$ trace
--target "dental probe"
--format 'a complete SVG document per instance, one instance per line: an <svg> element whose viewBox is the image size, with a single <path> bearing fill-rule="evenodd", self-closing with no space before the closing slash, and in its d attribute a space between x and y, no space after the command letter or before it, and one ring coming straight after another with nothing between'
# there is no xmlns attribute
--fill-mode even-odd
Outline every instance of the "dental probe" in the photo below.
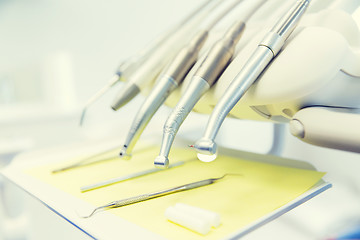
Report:
<svg viewBox="0 0 360 240"><path fill-rule="evenodd" d="M258 0L251 7L251 9L248 14L244 19L236 22L228 29L223 37L214 44L194 75L191 80L183 95L166 121L163 130L163 137L159 156L155 158L154 163L156 167L166 168L168 166L169 162L168 156L176 134L182 123L201 97L215 82L222 73L231 60L234 53L236 44L238 43L245 28L245 23L250 16L264 3L264 0Z"/></svg>
<svg viewBox="0 0 360 240"><path fill-rule="evenodd" d="M88 100L83 109L80 120L80 127L83 123L87 108L103 95L116 84L121 81L125 81L153 54L159 47L166 40L177 31L185 24L194 17L196 17L199 12L200 15L202 11L215 2L217 7L216 1L222 2L218 0L207 0L195 10L191 13L179 23L174 26L162 34L142 50L133 56L121 63L118 67L114 74L109 80L106 85L97 92Z"/></svg>
<svg viewBox="0 0 360 240"><path fill-rule="evenodd" d="M165 170L166 169L152 168L140 172L134 173L127 175L110 179L92 184L80 187L81 192L91 191L92 190L107 186L124 181L140 177L154 173ZM179 162L169 165L169 167L168 169L183 165L184 163L185 165L185 161L179 161Z"/></svg>
<svg viewBox="0 0 360 240"><path fill-rule="evenodd" d="M71 164L61 167L52 170L52 173L57 173L77 168L88 166L94 164L103 162L111 160L113 160L117 157L115 152L113 156L112 155L108 156L108 153L116 150L120 151L118 146L107 149L94 154L92 154L82 158ZM142 152L147 151L148 147L136 149L135 153L136 152ZM108 157L103 157L106 156Z"/></svg>
<svg viewBox="0 0 360 240"><path fill-rule="evenodd" d="M232 175L241 176L241 174L226 174L221 177L217 178L211 178L195 182L190 183L183 185L167 189L155 192L140 195L128 198L121 200L111 202L102 206L100 206L96 208L89 214L84 216L79 216L83 218L88 218L92 216L97 212L101 210L103 210L121 207L152 199L164 196L171 194L185 191L197 188L215 183L219 180L223 179L225 176Z"/></svg>
<svg viewBox="0 0 360 240"><path fill-rule="evenodd" d="M191 68L197 60L200 51L207 39L209 34L209 31L238 4L243 0L234 1L222 11L216 15L206 27L195 35L190 42L181 49L176 56L162 73L153 89L143 103L134 119L131 127L121 151L120 156L124 158L131 158L131 153L136 143L149 122L155 113L167 98L183 81Z"/></svg>
<svg viewBox="0 0 360 240"><path fill-rule="evenodd" d="M208 15L220 5L224 1L217 0L212 4L206 5L192 13L177 27L176 31L172 34L164 41L158 47L140 67L131 75L123 88L119 91L111 105L111 107L115 112L134 98L138 93L155 79L161 71L183 46L183 42L187 41L191 35L195 33L197 30L196 26L201 22L208 17Z"/></svg>
<svg viewBox="0 0 360 240"><path fill-rule="evenodd" d="M105 158L97 159L97 158L103 155L108 152L112 151L118 148L119 147L112 148L93 155L87 156L79 160L75 163L62 167L52 170L52 173L57 173L72 169L85 166L96 163L101 162L112 159L115 157L111 157L104 159Z"/></svg>
<svg viewBox="0 0 360 240"><path fill-rule="evenodd" d="M197 150L199 159L202 153L209 155L216 154L217 146L214 140L224 119L240 99L246 92L268 65L273 58L278 54L287 39L296 27L301 18L304 14L309 4L310 0L298 0L275 25L259 44L258 46L246 63L234 79L218 102L209 118L205 132L203 137L194 144L194 148Z"/></svg>

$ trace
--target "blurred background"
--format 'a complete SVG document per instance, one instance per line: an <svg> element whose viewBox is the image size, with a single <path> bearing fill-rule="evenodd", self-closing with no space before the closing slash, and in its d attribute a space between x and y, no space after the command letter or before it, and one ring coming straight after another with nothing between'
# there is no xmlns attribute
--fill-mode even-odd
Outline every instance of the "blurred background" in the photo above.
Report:
<svg viewBox="0 0 360 240"><path fill-rule="evenodd" d="M110 0L105 2L77 0L0 0L0 168L6 167L20 153L74 143L112 138L123 134L128 129L135 114L144 97L140 96L117 112L110 109L110 103L114 95L122 84L118 85L89 109L84 126L79 127L79 120L82 108L88 98L104 85L114 72L119 63L136 52L161 33L181 19L202 1L180 0L167 1L163 0L131 0ZM222 146L254 152L267 153L272 149L274 137L284 142L284 147L273 152L281 156L307 161L313 165L320 171L328 172L325 179L334 184L333 188L262 228L248 235L243 239L261 239L265 238L290 239L323 239L354 227L360 227L360 155L352 153L322 148L308 145L291 136L286 126L278 126L268 123L229 119L225 124L218 138ZM88 239L86 235L53 213L38 201L7 180L0 176L0 239ZM201 135L207 116L191 113L179 132L179 137L195 140ZM163 106L145 133L149 134L162 135L162 126L170 109Z"/></svg>

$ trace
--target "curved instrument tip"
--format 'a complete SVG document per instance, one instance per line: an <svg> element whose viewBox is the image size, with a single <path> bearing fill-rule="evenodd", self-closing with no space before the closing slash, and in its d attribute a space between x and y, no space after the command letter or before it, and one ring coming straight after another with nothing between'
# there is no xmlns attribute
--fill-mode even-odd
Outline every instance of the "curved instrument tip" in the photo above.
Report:
<svg viewBox="0 0 360 240"><path fill-rule="evenodd" d="M79 126L82 126L84 121L85 116L87 108L85 107L82 112L81 115L80 119Z"/></svg>

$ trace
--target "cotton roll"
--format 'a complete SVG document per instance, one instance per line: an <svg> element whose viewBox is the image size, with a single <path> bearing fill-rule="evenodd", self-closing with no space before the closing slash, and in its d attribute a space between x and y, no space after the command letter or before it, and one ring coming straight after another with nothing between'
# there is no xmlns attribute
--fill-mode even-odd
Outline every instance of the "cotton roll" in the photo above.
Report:
<svg viewBox="0 0 360 240"><path fill-rule="evenodd" d="M211 227L210 222L200 218L196 218L195 216L185 213L180 210L175 208L176 207L168 207L165 212L165 217L169 220L184 227L204 235L208 233L210 231Z"/></svg>
<svg viewBox="0 0 360 240"><path fill-rule="evenodd" d="M175 206L176 209L188 215L191 215L199 219L202 219L206 221L210 222L211 226L214 227L218 227L221 223L221 219L219 214L215 212L189 205L181 203L177 203Z"/></svg>

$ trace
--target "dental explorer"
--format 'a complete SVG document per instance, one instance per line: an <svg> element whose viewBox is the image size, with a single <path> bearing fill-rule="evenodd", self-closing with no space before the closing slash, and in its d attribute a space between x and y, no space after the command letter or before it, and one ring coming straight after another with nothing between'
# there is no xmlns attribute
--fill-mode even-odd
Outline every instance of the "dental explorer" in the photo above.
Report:
<svg viewBox="0 0 360 240"><path fill-rule="evenodd" d="M69 165L54 169L53 171L52 169L52 173L57 173L65 171L72 169L90 165L93 164L109 160L114 159L114 157L108 157L104 159L103 156L103 155L107 153L115 150L119 148L118 147L115 147L108 149L99 153L97 153L93 155L87 156L83 158L82 158L76 162ZM100 159L98 158L101 157Z"/></svg>
<svg viewBox="0 0 360 240"><path fill-rule="evenodd" d="M80 120L80 126L82 125L84 120L87 109L93 103L102 96L111 88L119 82L121 81L125 81L139 68L141 68L141 65L145 63L150 56L158 49L160 45L170 37L177 31L185 24L193 18L197 17L198 14L203 14L201 12L210 6L215 2L215 6L217 6L216 0L208 0L202 4L195 10L180 22L162 34L147 46L143 49L133 56L127 59L120 64L116 70L114 75L110 79L104 87L103 87L90 98L86 103L83 109Z"/></svg>
<svg viewBox="0 0 360 240"><path fill-rule="evenodd" d="M304 14L309 4L310 0L298 0L280 19L271 30L258 45L256 49L243 67L234 79L218 102L209 118L203 137L194 144L194 147L198 153L198 157L201 158L201 154L212 155L217 153L217 146L214 140L219 130L222 123L227 115L236 104L265 69L268 65L276 56L282 48L286 40L291 34Z"/></svg>
<svg viewBox="0 0 360 240"><path fill-rule="evenodd" d="M245 23L252 14L266 1L262 0L259 0L252 3L250 10L243 19L245 20L236 21L225 33L223 37L214 44L192 78L183 95L166 121L163 130L163 137L159 156L155 158L154 163L156 167L166 168L169 163L168 155L176 134L182 123L201 97L216 81L230 62L234 53L236 45L240 39L245 28Z"/></svg>
<svg viewBox="0 0 360 240"><path fill-rule="evenodd" d="M175 32L172 34L164 41L157 48L141 66L131 75L123 88L119 91L111 105L111 107L115 112L134 98L138 93L155 79L161 71L183 46L183 42L188 40L190 36L198 30L195 26L207 18L209 13L215 9L224 1L218 0L212 0L212 4L208 4L192 13L187 17L183 23L179 25Z"/></svg>
<svg viewBox="0 0 360 240"><path fill-rule="evenodd" d="M155 113L167 98L183 81L191 68L197 60L200 51L207 39L209 34L209 31L238 4L244 0L236 0L230 3L220 12L216 14L206 26L204 30L200 30L191 40L191 41L182 48L175 57L160 75L159 79L153 89L143 103L140 108L133 122L124 144L120 153L121 158L131 158L131 152L140 136Z"/></svg>
<svg viewBox="0 0 360 240"><path fill-rule="evenodd" d="M231 175L242 176L241 174L226 174L221 177L217 178L211 178L194 182L179 186L159 191L140 195L120 200L111 202L102 206L100 206L96 208L89 214L85 216L80 216L83 218L88 218L92 216L97 212L101 210L103 210L121 207L129 205L148 200L164 196L171 194L185 191L201 187L215 183L220 180L227 176Z"/></svg>

